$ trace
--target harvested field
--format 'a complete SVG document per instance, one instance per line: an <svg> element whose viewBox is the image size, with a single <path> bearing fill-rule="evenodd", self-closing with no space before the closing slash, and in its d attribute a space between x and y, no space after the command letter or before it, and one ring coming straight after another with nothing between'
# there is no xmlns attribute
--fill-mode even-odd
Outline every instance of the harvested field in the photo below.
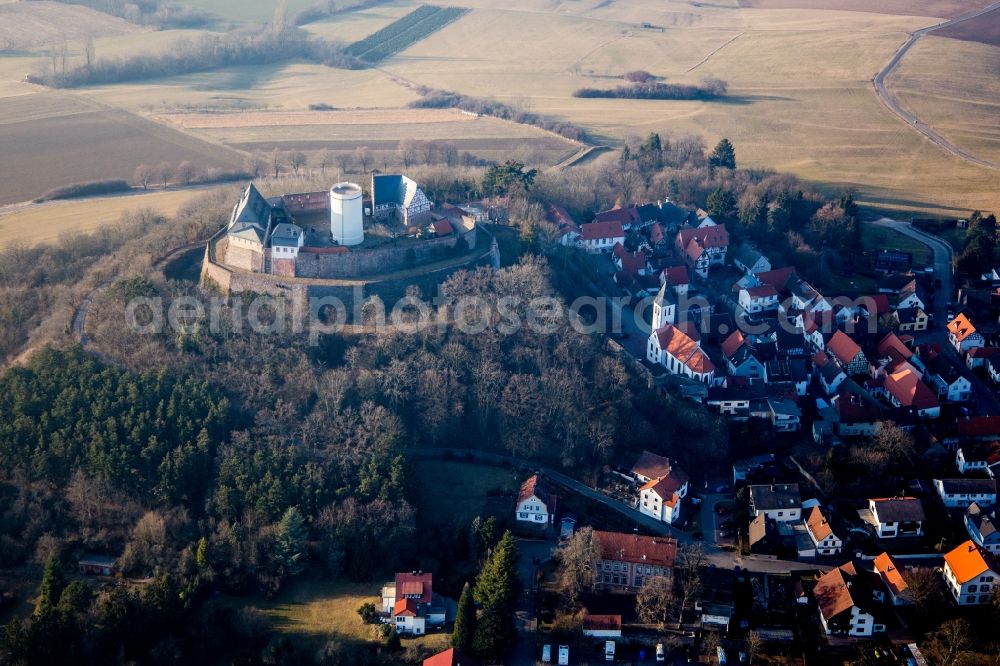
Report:
<svg viewBox="0 0 1000 666"><path fill-rule="evenodd" d="M898 15L938 17L948 19L992 4L992 0L739 0L740 6L746 8L775 9L817 9L865 12Z"/></svg>
<svg viewBox="0 0 1000 666"><path fill-rule="evenodd" d="M303 26L308 32L327 40L351 43L356 41L385 27L410 11L411 7L400 4L380 5L354 12L347 12L325 20Z"/></svg>
<svg viewBox="0 0 1000 666"><path fill-rule="evenodd" d="M83 42L89 35L96 38L125 35L146 30L129 22L83 6L43 1L0 3L0 51L23 49L61 42Z"/></svg>
<svg viewBox="0 0 1000 666"><path fill-rule="evenodd" d="M933 33L937 37L943 37L966 41L978 42L994 46L1000 46L1000 10L994 10L989 14L942 29Z"/></svg>
<svg viewBox="0 0 1000 666"><path fill-rule="evenodd" d="M115 178L130 179L136 166L143 164L178 163L187 159L202 167L237 168L243 160L239 154L123 111L104 109L73 96L56 93L41 93L4 99L0 111L0 145L4 146L4 158L8 164L16 164L0 182L0 205L29 200L53 188L82 182Z"/></svg>
<svg viewBox="0 0 1000 666"><path fill-rule="evenodd" d="M33 244L55 241L62 235L92 231L100 227L118 223L125 212L149 208L168 216L176 214L185 204L213 189L226 186L211 186L176 190L143 192L138 191L134 194L52 202L15 207L7 212L0 212L0 248L14 243Z"/></svg>
<svg viewBox="0 0 1000 666"><path fill-rule="evenodd" d="M483 119L452 109L367 109L344 111L256 112L211 114L201 113L164 114L159 118L185 129L208 129L262 127L304 126L327 125L333 126L350 125L385 125L423 123L454 123L465 122L474 123Z"/></svg>

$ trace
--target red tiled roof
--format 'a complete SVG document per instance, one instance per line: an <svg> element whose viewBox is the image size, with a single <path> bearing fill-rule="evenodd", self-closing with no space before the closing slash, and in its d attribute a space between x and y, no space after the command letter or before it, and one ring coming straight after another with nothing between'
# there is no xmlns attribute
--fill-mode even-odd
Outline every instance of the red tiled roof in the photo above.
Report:
<svg viewBox="0 0 1000 666"><path fill-rule="evenodd" d="M638 211L635 207L625 208L618 207L608 210L599 212L595 216L594 223L600 223L615 222L621 225L640 223L641 219Z"/></svg>
<svg viewBox="0 0 1000 666"><path fill-rule="evenodd" d="M452 234L454 230L450 222L446 218L433 221L433 226L436 237L440 237Z"/></svg>
<svg viewBox="0 0 1000 666"><path fill-rule="evenodd" d="M422 666L479 666L479 660L463 653L454 648L450 648L446 650L423 660Z"/></svg>
<svg viewBox="0 0 1000 666"><path fill-rule="evenodd" d="M533 496L538 498L539 500L547 505L549 501L550 493L544 481L536 474L531 476L522 483L517 500L518 504Z"/></svg>
<svg viewBox="0 0 1000 666"><path fill-rule="evenodd" d="M936 407L939 403L936 394L911 370L907 368L898 372L889 375L885 381L885 388L903 407L911 407L920 410Z"/></svg>
<svg viewBox="0 0 1000 666"><path fill-rule="evenodd" d="M957 421L958 431L961 436L1000 436L1000 416L977 416L975 417L965 417Z"/></svg>
<svg viewBox="0 0 1000 666"><path fill-rule="evenodd" d="M914 353L893 333L889 332L877 345L877 351L880 357L889 356L890 350L894 350L904 359L908 360Z"/></svg>
<svg viewBox="0 0 1000 666"><path fill-rule="evenodd" d="M396 599L399 600L411 595L419 595L418 601L421 603L431 603L433 596L432 590L433 586L433 577L431 573L396 573L395 580Z"/></svg>
<svg viewBox="0 0 1000 666"><path fill-rule="evenodd" d="M852 562L837 568L829 571L819 578L813 590L817 603L824 618L828 621L853 607L855 604L848 581L858 575Z"/></svg>
<svg viewBox="0 0 1000 666"><path fill-rule="evenodd" d="M728 336L722 343L721 348L724 354L727 358L732 356L745 342L745 338L741 331L737 330Z"/></svg>
<svg viewBox="0 0 1000 666"><path fill-rule="evenodd" d="M668 568L672 568L676 559L678 546L676 539L665 537L654 537L623 533L593 530L593 538L601 550L601 557L605 560L639 563Z"/></svg>
<svg viewBox="0 0 1000 666"><path fill-rule="evenodd" d="M888 313L890 309L889 299L887 294L877 294L862 297L862 301L871 316L877 316ZM867 305L863 302L867 300Z"/></svg>
<svg viewBox="0 0 1000 666"><path fill-rule="evenodd" d="M585 224L580 227L581 235L584 240L590 240L618 238L624 238L625 234L620 222L594 222Z"/></svg>
<svg viewBox="0 0 1000 666"><path fill-rule="evenodd" d="M670 324L666 324L657 331L657 338L661 349L669 353L680 362L696 373L705 374L715 371L715 367L693 339L682 330Z"/></svg>
<svg viewBox="0 0 1000 666"><path fill-rule="evenodd" d="M974 347L968 351L968 356L974 358L988 358L1000 353L1000 347Z"/></svg>
<svg viewBox="0 0 1000 666"><path fill-rule="evenodd" d="M629 253L620 242L615 244L613 251L614 256L618 258L622 266L622 271L629 275L635 276L646 266L646 255L641 252Z"/></svg>
<svg viewBox="0 0 1000 666"><path fill-rule="evenodd" d="M644 477L654 479L661 478L669 474L671 470L671 462L669 458L644 450L639 457L631 469L631 473Z"/></svg>
<svg viewBox="0 0 1000 666"><path fill-rule="evenodd" d="M678 234L678 247L687 248L692 240L696 241L705 248L723 248L729 246L729 236L724 224L692 229L682 229Z"/></svg>
<svg viewBox="0 0 1000 666"><path fill-rule="evenodd" d="M751 287L746 290L751 299L755 299L771 297L776 297L778 293L774 286L765 284L757 287Z"/></svg>
<svg viewBox="0 0 1000 666"><path fill-rule="evenodd" d="M832 534L832 529L821 510L818 506L814 506L810 511L805 521L808 528L818 543Z"/></svg>
<svg viewBox="0 0 1000 666"><path fill-rule="evenodd" d="M417 607L418 601L414 599L397 599L393 609L393 616L406 616L417 617Z"/></svg>
<svg viewBox="0 0 1000 666"><path fill-rule="evenodd" d="M851 363L861 352L861 347L845 333L838 330L831 338L827 344L827 350L831 352L840 362L846 365Z"/></svg>
<svg viewBox="0 0 1000 666"><path fill-rule="evenodd" d="M662 227L659 222L654 222L649 229L649 237L650 241L654 246L664 241L665 235Z"/></svg>
<svg viewBox="0 0 1000 666"><path fill-rule="evenodd" d="M879 419L880 411L878 407L866 401L859 396L848 392L842 392L837 396L836 405L841 424L842 423L850 424L865 423L874 423Z"/></svg>
<svg viewBox="0 0 1000 666"><path fill-rule="evenodd" d="M669 284L676 287L689 284L689 276L687 266L674 266L663 269L662 275Z"/></svg>
<svg viewBox="0 0 1000 666"><path fill-rule="evenodd" d="M773 286L780 291L785 289L788 283L789 279L796 275L795 267L789 266L757 274L757 280L763 284L768 284Z"/></svg>

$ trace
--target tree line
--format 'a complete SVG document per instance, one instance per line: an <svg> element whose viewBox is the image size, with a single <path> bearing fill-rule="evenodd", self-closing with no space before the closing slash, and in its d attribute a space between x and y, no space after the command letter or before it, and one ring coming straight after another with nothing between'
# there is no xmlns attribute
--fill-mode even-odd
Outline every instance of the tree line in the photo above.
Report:
<svg viewBox="0 0 1000 666"><path fill-rule="evenodd" d="M700 85L677 84L652 81L645 81L633 82L629 85L606 89L586 87L575 90L572 96L580 98L604 98L658 100L708 100L726 96L728 86L724 81L717 79L703 79ZM633 77L636 73L630 73Z"/></svg>

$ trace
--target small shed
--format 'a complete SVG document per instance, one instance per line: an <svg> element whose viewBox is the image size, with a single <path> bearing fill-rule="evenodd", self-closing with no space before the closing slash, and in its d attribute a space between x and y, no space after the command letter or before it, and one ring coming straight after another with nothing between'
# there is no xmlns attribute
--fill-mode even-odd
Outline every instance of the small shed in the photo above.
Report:
<svg viewBox="0 0 1000 666"><path fill-rule="evenodd" d="M78 568L80 573L86 575L113 576L117 571L117 558L112 556L92 554L86 554L78 560Z"/></svg>
<svg viewBox="0 0 1000 666"><path fill-rule="evenodd" d="M583 632L585 636L600 638L620 638L622 635L622 619L620 615L586 615L583 620Z"/></svg>

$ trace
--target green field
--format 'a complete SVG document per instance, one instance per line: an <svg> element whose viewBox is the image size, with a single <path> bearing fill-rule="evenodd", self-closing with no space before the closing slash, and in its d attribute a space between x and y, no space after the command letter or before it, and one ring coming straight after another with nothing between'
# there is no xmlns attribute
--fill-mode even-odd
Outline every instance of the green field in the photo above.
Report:
<svg viewBox="0 0 1000 666"><path fill-rule="evenodd" d="M933 259L933 253L926 245L895 230L866 223L863 227L863 241L865 249L870 252L879 249L894 249L913 254L913 267L923 267L932 265Z"/></svg>

